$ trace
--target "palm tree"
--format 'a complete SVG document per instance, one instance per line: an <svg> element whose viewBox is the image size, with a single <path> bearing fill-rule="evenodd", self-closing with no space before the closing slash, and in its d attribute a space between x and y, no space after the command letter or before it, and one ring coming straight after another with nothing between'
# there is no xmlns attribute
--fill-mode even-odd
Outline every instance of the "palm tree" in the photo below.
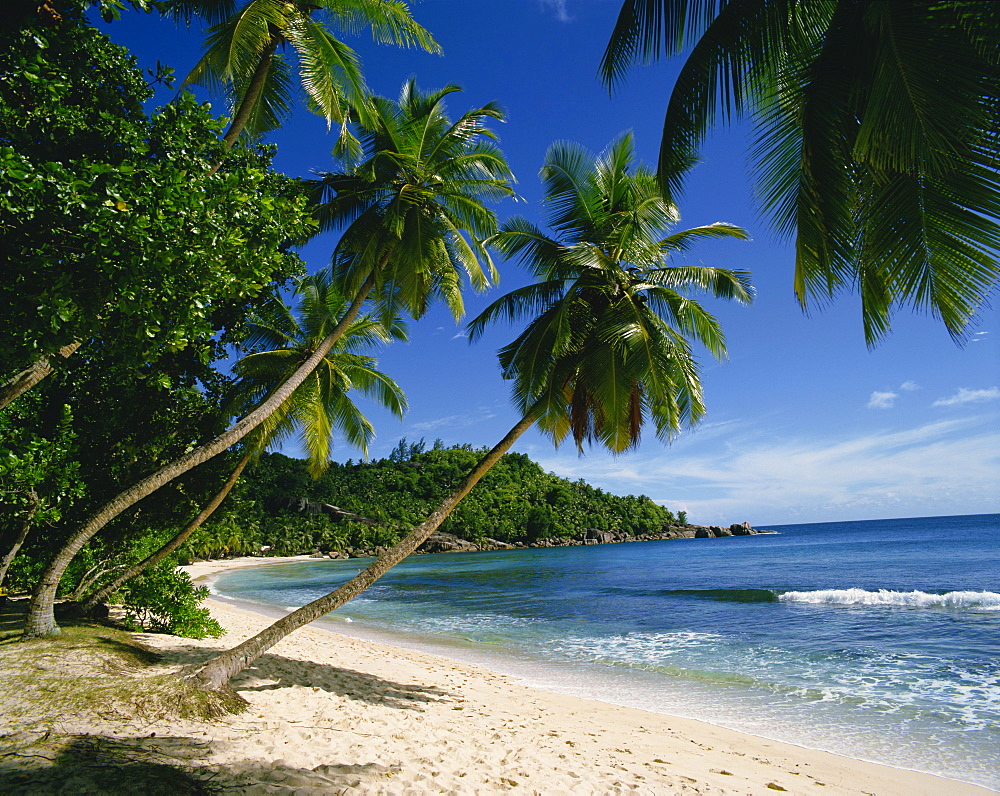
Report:
<svg viewBox="0 0 1000 796"><path fill-rule="evenodd" d="M150 556L130 567L82 601L79 611L86 613L118 591L123 584L174 552L206 521L234 487L244 468L265 450L276 446L297 434L309 458L310 473L317 479L329 466L334 430L339 430L349 444L360 449L365 457L375 430L347 394L356 388L401 418L406 408L405 396L394 380L378 370L374 358L356 352L405 337L405 329L398 323L387 328L365 316L355 322L288 401L244 440L244 451L225 483L191 522ZM303 280L296 291L300 299L298 317L276 296L260 315L250 318L248 339L241 346L249 353L233 365L238 378L227 411L237 417L263 400L278 387L326 334L343 312L345 301L321 274Z"/></svg>
<svg viewBox="0 0 1000 796"><path fill-rule="evenodd" d="M557 444L570 432L579 445L591 440L618 454L638 443L643 421L652 418L658 436L667 439L703 414L700 380L687 338L703 344L717 357L725 354L725 340L717 322L696 302L677 291L682 288L700 289L722 298L750 301L751 290L744 274L715 268L665 265L663 260L702 237L745 237L745 233L729 224L715 224L660 237L678 218L676 209L660 195L655 175L641 167L632 170L632 137L626 134L597 159L575 144L557 144L550 148L542 174L553 225L564 237L556 241L522 218L511 219L493 242L505 254L523 258L540 281L498 299L470 324L471 337L478 337L489 322L539 313L515 341L499 352L504 375L513 382L514 400L523 416L426 520L346 584L275 622L256 636L202 665L191 674L199 688L217 690L288 634L351 600L421 545L521 435L536 422Z"/></svg>
<svg viewBox="0 0 1000 796"><path fill-rule="evenodd" d="M363 131L362 140L372 152L339 175L326 175L315 187L325 228L345 227L330 266L340 291L353 299L341 318L279 388L225 432L137 482L94 512L72 535L38 579L31 598L25 624L25 636L42 637L59 633L54 617L54 600L63 572L83 545L119 514L175 478L234 445L277 411L319 364L352 323L374 288L382 308L380 318L384 320L402 306L419 316L430 300L442 295L458 319L463 311L460 288L463 274L475 288L485 288L496 272L485 248L478 242L497 231L495 214L486 208L483 201L513 194L509 184L513 179L486 123L503 116L493 104L470 111L453 123L447 117L444 98L457 89L450 87L424 96L411 81L405 85L399 103L376 101L374 118ZM380 165L376 171L366 170L372 162Z"/></svg>
<svg viewBox="0 0 1000 796"><path fill-rule="evenodd" d="M871 346L890 330L892 311L906 304L939 317L955 340L961 342L997 283L1000 238L1000 5L956 0L625 0L602 62L602 75L609 86L619 81L633 60L677 54L694 42L669 99L658 166L665 190L677 191L708 128L721 116L751 111L756 122L755 169L764 208L781 232L796 235L795 291L803 307L854 287L860 293L866 339Z"/></svg>
<svg viewBox="0 0 1000 796"><path fill-rule="evenodd" d="M470 110L453 122L446 113L445 99L460 89L452 85L424 94L412 78L403 84L397 101L373 96L368 120L359 126L361 150L356 156L344 155L342 171L324 174L310 183L322 229L345 228L331 262L332 277L346 295L355 295L370 283L386 317L392 317L402 310L419 319L433 299L441 299L448 305L457 321L464 313L460 279L463 275L476 290L483 290L499 277L482 240L497 232L495 214L483 203L513 196L513 177L487 123L504 120L504 113L495 102Z"/></svg>
<svg viewBox="0 0 1000 796"><path fill-rule="evenodd" d="M324 117L329 127L335 121L346 131L347 108L365 109L368 93L363 81L358 55L334 35L333 31L356 33L369 27L376 42L442 52L430 33L412 19L407 3L395 0L172 0L165 10L176 18L188 22L197 15L212 23L203 56L185 79L185 84L204 85L226 95L232 107L232 120L223 140L228 150L243 132L255 136L278 127L291 110L294 93L293 65L278 49L288 46L294 52L299 84L307 96L309 109Z"/></svg>

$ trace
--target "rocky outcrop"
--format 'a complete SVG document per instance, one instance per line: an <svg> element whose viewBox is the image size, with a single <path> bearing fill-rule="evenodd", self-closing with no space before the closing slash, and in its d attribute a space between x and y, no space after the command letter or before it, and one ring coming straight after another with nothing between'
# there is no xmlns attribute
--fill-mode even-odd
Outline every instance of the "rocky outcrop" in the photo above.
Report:
<svg viewBox="0 0 1000 796"><path fill-rule="evenodd" d="M540 548L693 538L704 539L775 533L771 531L755 529L747 522L724 526L675 525L667 526L657 532L633 535L620 530L584 529L579 538L559 537L544 538L531 543L520 542L512 544L488 538L481 543L471 542L451 533L435 532L418 548L417 553L470 552L526 548ZM317 503L300 498L290 499L286 508L314 514L321 513L339 514L341 518L348 518L374 525L379 523L327 504ZM360 546L338 551L313 550L312 557L337 559L374 557L382 553L385 548L379 547Z"/></svg>
<svg viewBox="0 0 1000 796"><path fill-rule="evenodd" d="M482 547L451 534L440 532L435 532L418 548L418 552L434 553L445 552L467 552L480 551Z"/></svg>
<svg viewBox="0 0 1000 796"><path fill-rule="evenodd" d="M693 526L695 529L695 538L715 538L731 536L741 536L758 534L762 532L755 529L747 522L738 524L734 524L726 528L718 526Z"/></svg>

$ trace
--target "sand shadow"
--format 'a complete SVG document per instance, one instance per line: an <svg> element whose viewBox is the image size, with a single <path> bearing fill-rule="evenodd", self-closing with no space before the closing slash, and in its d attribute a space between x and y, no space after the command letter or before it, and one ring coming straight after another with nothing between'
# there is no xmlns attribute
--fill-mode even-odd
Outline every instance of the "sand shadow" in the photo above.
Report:
<svg viewBox="0 0 1000 796"><path fill-rule="evenodd" d="M200 776L177 759L203 757L206 750L191 739L120 739L96 735L62 736L45 733L21 733L15 736L0 737L0 792L7 794L48 794L67 793L110 794L141 794L153 796L192 795L219 793L222 789L212 784L214 772L204 771Z"/></svg>
<svg viewBox="0 0 1000 796"><path fill-rule="evenodd" d="M367 673L316 662L303 663L299 660L269 653L262 656L249 667L232 679L231 684L237 691L267 691L298 686L315 689L365 703L403 709L419 709L422 704L455 701L457 695L444 690L415 683L402 683ZM170 651L168 658L171 665L194 666L207 660L218 652L197 647L182 647Z"/></svg>
<svg viewBox="0 0 1000 796"><path fill-rule="evenodd" d="M279 765L209 766L203 763L211 744L184 737L118 738L97 735L65 736L37 733L21 733L16 736L0 736L0 794L140 794L144 796L199 796L203 794L242 793L257 783L281 784L281 790L291 781L312 791L336 793L358 786L364 778L391 776L396 772L391 768L374 763L357 765L327 764L308 770Z"/></svg>
<svg viewBox="0 0 1000 796"><path fill-rule="evenodd" d="M22 634L27 613L28 598L19 599L9 598L0 602L0 638L11 636L18 636Z"/></svg>

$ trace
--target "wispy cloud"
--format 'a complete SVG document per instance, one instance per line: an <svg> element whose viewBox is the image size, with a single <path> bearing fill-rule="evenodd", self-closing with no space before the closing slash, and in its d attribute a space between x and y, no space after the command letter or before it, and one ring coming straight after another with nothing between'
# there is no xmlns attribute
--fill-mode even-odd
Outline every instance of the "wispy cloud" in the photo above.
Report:
<svg viewBox="0 0 1000 796"><path fill-rule="evenodd" d="M980 403L1000 399L1000 388L992 387L993 388L975 390L964 388L960 388L954 395L944 398L939 399L932 404L932 406L952 406L973 403Z"/></svg>
<svg viewBox="0 0 1000 796"><path fill-rule="evenodd" d="M474 410L467 412L411 424L409 430L418 432L433 431L445 428L459 428L471 426L491 419L496 416L496 410L491 407L480 407Z"/></svg>
<svg viewBox="0 0 1000 796"><path fill-rule="evenodd" d="M552 12L559 21L563 22L567 22L571 21L573 17L569 14L566 0L539 0L540 4L543 8Z"/></svg>
<svg viewBox="0 0 1000 796"><path fill-rule="evenodd" d="M538 457L544 468L564 477L581 478L615 493L644 493L674 510L685 509L694 522L727 523L745 520L776 523L1000 511L1000 432L982 418L934 422L913 428L855 436L844 439L791 439L748 433L706 450L695 440L653 453L645 449L635 454L614 458L594 454L581 458L568 456Z"/></svg>
<svg viewBox="0 0 1000 796"><path fill-rule="evenodd" d="M884 409L893 408L895 401L899 397L897 392L886 392L874 391L870 397L867 406L869 408Z"/></svg>
<svg viewBox="0 0 1000 796"><path fill-rule="evenodd" d="M919 389L919 385L915 382L911 380L905 382L900 385L900 389L906 391L915 391Z"/></svg>

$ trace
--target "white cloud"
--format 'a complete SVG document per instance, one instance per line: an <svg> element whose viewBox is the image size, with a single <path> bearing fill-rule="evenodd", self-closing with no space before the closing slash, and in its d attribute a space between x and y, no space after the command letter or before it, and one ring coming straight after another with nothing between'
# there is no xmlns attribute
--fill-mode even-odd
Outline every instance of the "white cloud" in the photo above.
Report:
<svg viewBox="0 0 1000 796"><path fill-rule="evenodd" d="M579 459L574 456L537 457L544 468L568 478L581 478L616 494L643 493L673 510L686 509L692 522L723 524L748 520L752 523L789 523L1000 511L1000 433L986 419L974 418L937 422L913 428L835 439L776 438L772 433L746 432L720 445L703 445L691 438L654 453L648 448L616 459L595 454Z"/></svg>
<svg viewBox="0 0 1000 796"><path fill-rule="evenodd" d="M918 384L911 380L909 380L900 385L900 389L906 391L915 391L920 389Z"/></svg>
<svg viewBox="0 0 1000 796"><path fill-rule="evenodd" d="M886 392L874 391L871 395L867 406L870 408L885 409L893 407L898 394L894 392Z"/></svg>
<svg viewBox="0 0 1000 796"><path fill-rule="evenodd" d="M994 387L987 389L983 389L973 390L965 388L961 388L953 395L946 398L942 398L934 402L931 406L952 406L970 403L979 403L993 400L1000 399L1000 388Z"/></svg>
<svg viewBox="0 0 1000 796"><path fill-rule="evenodd" d="M468 334L462 331L460 331L451 337L452 340L459 339L468 339Z"/></svg>
<svg viewBox="0 0 1000 796"><path fill-rule="evenodd" d="M572 16L568 12L566 0L539 0L542 7L553 12L557 20L561 22L567 22L572 20Z"/></svg>

